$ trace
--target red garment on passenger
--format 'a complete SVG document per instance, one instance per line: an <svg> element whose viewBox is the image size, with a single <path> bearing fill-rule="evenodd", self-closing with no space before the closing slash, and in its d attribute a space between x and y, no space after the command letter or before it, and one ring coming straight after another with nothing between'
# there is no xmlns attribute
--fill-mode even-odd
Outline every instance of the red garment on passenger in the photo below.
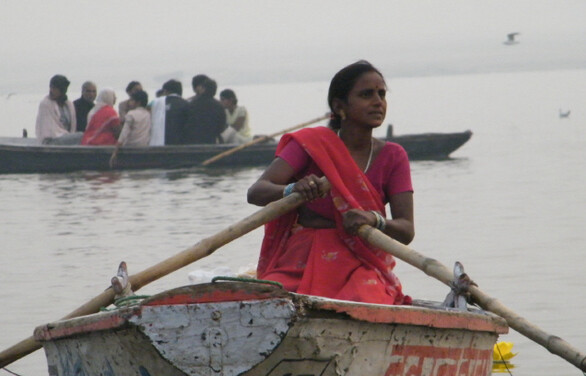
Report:
<svg viewBox="0 0 586 376"><path fill-rule="evenodd" d="M117 142L116 134L118 133L118 129L120 125L120 120L117 113L112 106L106 105L99 109L91 118L83 135L81 142L82 145L115 145Z"/></svg>
<svg viewBox="0 0 586 376"><path fill-rule="evenodd" d="M279 281L287 290L299 293L353 301L384 304L411 304L411 298L403 294L400 282L392 271L396 263L391 255L379 249L374 249L356 236L351 236L345 232L342 223L342 213L353 208L365 210L376 210L384 213L384 203L367 178L353 160L344 144L330 128L316 126L283 136L277 148L277 153L292 139L296 140L307 152L325 175L331 184L331 195L336 211L335 215L336 229L301 228L295 225L297 218L296 210L266 224L264 237L257 272L258 278Z"/></svg>

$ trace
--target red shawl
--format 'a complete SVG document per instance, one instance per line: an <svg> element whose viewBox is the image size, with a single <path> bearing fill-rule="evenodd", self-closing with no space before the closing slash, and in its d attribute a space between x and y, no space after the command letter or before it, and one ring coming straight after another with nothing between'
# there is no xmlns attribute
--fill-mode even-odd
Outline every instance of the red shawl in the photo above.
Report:
<svg viewBox="0 0 586 376"><path fill-rule="evenodd" d="M120 124L120 120L117 113L112 106L105 105L96 112L91 118L82 138L81 145L114 145L117 143L117 139L115 135Z"/></svg>
<svg viewBox="0 0 586 376"><path fill-rule="evenodd" d="M298 215L295 211L285 215L267 224L257 271L259 278L279 280L286 288L299 293L348 300L387 304L410 304L411 298L402 294L400 282L392 271L395 265L395 260L389 253L370 247L357 236L351 236L344 231L342 224L342 214L349 209L376 210L384 213L384 203L368 179L353 160L344 144L331 129L324 127L317 127L302 130L282 137L277 148L277 154L292 139L296 140L315 162L330 182L332 188L330 193L336 209L335 217L336 229L305 229L308 235L292 235L291 231Z"/></svg>

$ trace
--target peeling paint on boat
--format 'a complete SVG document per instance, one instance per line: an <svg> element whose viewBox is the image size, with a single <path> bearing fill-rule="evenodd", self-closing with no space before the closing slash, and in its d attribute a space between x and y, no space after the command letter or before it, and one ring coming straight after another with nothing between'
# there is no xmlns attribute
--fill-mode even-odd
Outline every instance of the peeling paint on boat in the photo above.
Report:
<svg viewBox="0 0 586 376"><path fill-rule="evenodd" d="M481 311L461 312L445 309L434 309L424 306L389 306L342 301L289 293L275 286L223 282L189 286L167 291L146 300L139 305L44 325L36 329L34 337L44 345L51 376L88 375L253 376L319 375L324 376L353 375L427 375L454 375L487 376L491 373L493 346L499 335L507 332L506 322L498 317Z"/></svg>

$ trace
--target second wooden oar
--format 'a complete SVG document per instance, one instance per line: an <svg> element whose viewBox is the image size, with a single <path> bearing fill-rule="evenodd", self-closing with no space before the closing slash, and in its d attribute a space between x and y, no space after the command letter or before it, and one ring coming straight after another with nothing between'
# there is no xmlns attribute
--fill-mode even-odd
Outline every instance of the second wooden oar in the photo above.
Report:
<svg viewBox="0 0 586 376"><path fill-rule="evenodd" d="M550 352L561 357L582 371L586 371L586 354L582 353L561 338L547 333L509 309L497 300L485 294L475 286L470 286L469 291L477 304L485 310L492 312L505 319L510 327L530 339L546 348ZM389 253L419 269L449 286L454 274L445 266L436 260L424 256L382 233L381 231L367 225L362 225L358 232L360 237L372 245Z"/></svg>
<svg viewBox="0 0 586 376"><path fill-rule="evenodd" d="M209 255L222 246L230 242L301 205L306 200L298 193L294 193L286 197L269 204L253 214L208 238L202 240L193 246L155 265L129 277L129 281L134 292L145 285ZM0 353L0 368L1 368L39 349L41 345L31 336ZM101 307L105 307L113 303L115 294L112 288L110 287L63 318L66 319L98 312Z"/></svg>
<svg viewBox="0 0 586 376"><path fill-rule="evenodd" d="M241 150L253 145L263 142L269 139L283 134L295 130L305 127L318 122L329 118L331 114L327 113L326 115L314 119L297 125L280 131L272 134L259 137L247 143L238 146L221 153L217 155L202 162L201 166L206 166L234 153Z"/></svg>

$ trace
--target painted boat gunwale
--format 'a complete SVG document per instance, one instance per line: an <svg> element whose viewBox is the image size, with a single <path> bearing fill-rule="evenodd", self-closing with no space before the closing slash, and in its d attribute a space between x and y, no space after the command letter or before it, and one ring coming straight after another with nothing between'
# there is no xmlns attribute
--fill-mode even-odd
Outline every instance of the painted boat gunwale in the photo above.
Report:
<svg viewBox="0 0 586 376"><path fill-rule="evenodd" d="M441 309L422 306L396 306L345 301L291 293L273 285L260 285L243 282L222 282L196 285L188 285L165 291L146 299L138 305L130 306L70 319L53 322L37 327L34 332L35 339L45 341L68 337L94 331L116 330L131 325L128 320L134 316L141 316L142 310L151 307L170 305L192 305L240 301L281 300L290 300L297 308L299 317L303 317L308 319L326 316L379 324L411 325L432 328L491 332L502 335L509 331L505 320L495 315L480 310L464 312L451 309ZM210 294L217 289L220 294ZM242 294L238 292L244 290L249 290ZM172 299L173 295L181 299Z"/></svg>

